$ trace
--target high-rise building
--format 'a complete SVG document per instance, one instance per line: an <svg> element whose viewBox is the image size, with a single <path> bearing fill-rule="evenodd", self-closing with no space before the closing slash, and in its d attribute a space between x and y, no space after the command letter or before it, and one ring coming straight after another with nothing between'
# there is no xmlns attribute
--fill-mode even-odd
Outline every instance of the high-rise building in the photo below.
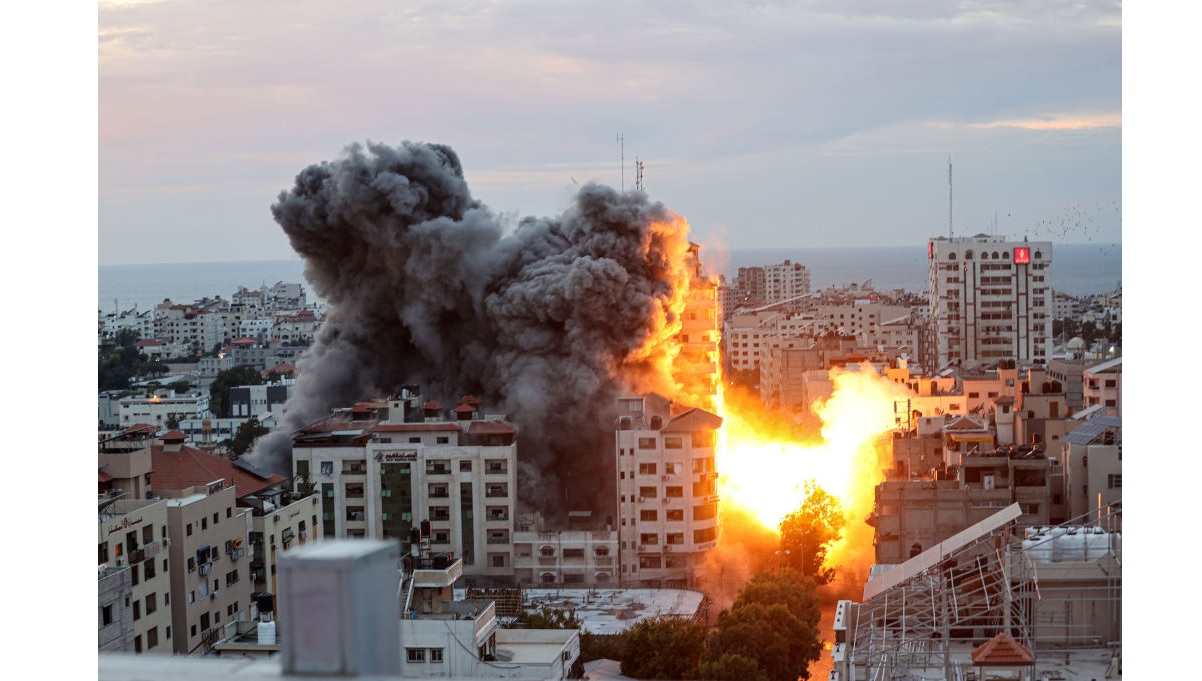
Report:
<svg viewBox="0 0 1202 681"><path fill-rule="evenodd" d="M659 395L649 394L645 396L620 398L620 413L616 431L620 574L623 583L663 587L690 587L700 575L706 554L718 544L718 501L714 449L722 418L698 408L674 411L672 402Z"/></svg>
<svg viewBox="0 0 1202 681"><path fill-rule="evenodd" d="M1052 280L1052 242L1009 241L1002 237L979 234L971 237L935 238L928 243L930 328L923 354L923 365L934 372L952 366L966 366L976 363L992 363L1002 359L1013 359L1021 365L1044 364L1051 358L1053 303Z"/></svg>
<svg viewBox="0 0 1202 681"><path fill-rule="evenodd" d="M514 515L517 495L516 428L499 417L481 416L477 399L467 396L452 410L435 401L404 395L336 410L328 418L304 428L293 438L293 473L302 483L320 492L323 536L400 540L405 556L411 552L412 530L422 529L422 541L431 552L457 555L463 559L463 574L470 578L507 581L512 579Z"/></svg>

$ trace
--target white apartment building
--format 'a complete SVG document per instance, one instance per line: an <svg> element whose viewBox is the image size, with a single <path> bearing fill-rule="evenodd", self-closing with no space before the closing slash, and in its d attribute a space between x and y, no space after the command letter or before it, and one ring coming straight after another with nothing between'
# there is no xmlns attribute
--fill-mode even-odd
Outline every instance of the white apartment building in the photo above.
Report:
<svg viewBox="0 0 1202 681"><path fill-rule="evenodd" d="M155 312L155 337L163 339L172 344L189 345L196 344L206 352L225 340L225 335L223 315L206 308L189 305L176 305L167 300L157 306Z"/></svg>
<svg viewBox="0 0 1202 681"><path fill-rule="evenodd" d="M179 395L170 390L158 391L150 397L129 397L118 400L119 426L125 428L138 423L149 424L156 428L164 428L171 418L178 420L198 418L202 419L209 416L209 405L210 397L207 392L198 392Z"/></svg>
<svg viewBox="0 0 1202 681"><path fill-rule="evenodd" d="M1052 278L1052 242L1009 241L1002 237L979 234L971 237L935 238L928 243L930 334L923 356L923 365L933 372L949 366L963 366L979 362L991 363L1001 359L1014 359L1021 363L1046 363L1051 357L1053 305Z"/></svg>
<svg viewBox="0 0 1202 681"><path fill-rule="evenodd" d="M167 547L169 543L167 502L159 500L134 499L123 493L101 494L99 501L98 546L99 574L102 600L100 607L101 650L106 649L105 632L109 626L120 622L123 612L127 612L132 626L131 645L126 652L172 653L171 585ZM105 582L121 580L119 572L129 573L123 580L129 587L111 591L106 595Z"/></svg>
<svg viewBox="0 0 1202 681"><path fill-rule="evenodd" d="M786 260L782 263L773 265L742 267L738 269L735 287L741 299L751 306L788 302L809 294L811 290L811 274L803 265Z"/></svg>
<svg viewBox="0 0 1202 681"><path fill-rule="evenodd" d="M514 579L522 584L574 587L612 586L618 582L618 532L610 528L553 530L543 527L539 514L525 514L514 534Z"/></svg>
<svg viewBox="0 0 1202 681"><path fill-rule="evenodd" d="M811 345L816 322L812 316L786 314L779 311L768 310L734 315L724 325L725 358L730 369L737 371L752 370L759 366L768 352L773 348L807 347Z"/></svg>
<svg viewBox="0 0 1202 681"><path fill-rule="evenodd" d="M322 500L322 533L328 537L357 537L400 540L407 554L412 531L428 520L430 550L461 556L466 577L484 580L510 580L514 572L513 538L517 488L516 428L499 417L480 415L477 401L467 396L453 411L432 400L418 407L418 397L394 397L386 401L362 403L336 411L327 419L304 429L293 438L293 474L314 485Z"/></svg>
<svg viewBox="0 0 1202 681"><path fill-rule="evenodd" d="M617 483L619 527L618 553L622 583L632 585L690 587L701 574L706 554L718 545L718 501L714 449L722 419L714 414L695 408L673 413L672 403L662 396L649 394L644 396L620 398L616 438Z"/></svg>

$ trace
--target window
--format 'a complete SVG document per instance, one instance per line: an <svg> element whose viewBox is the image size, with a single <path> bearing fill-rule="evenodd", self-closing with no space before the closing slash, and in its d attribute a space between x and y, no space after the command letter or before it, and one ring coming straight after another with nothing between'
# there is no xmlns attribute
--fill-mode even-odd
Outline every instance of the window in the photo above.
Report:
<svg viewBox="0 0 1202 681"><path fill-rule="evenodd" d="M201 529L202 531L207 529L207 518L202 518L201 521Z"/></svg>
<svg viewBox="0 0 1202 681"><path fill-rule="evenodd" d="M459 468L461 472L470 472L472 469L472 462L469 460L461 460L459 463ZM440 654L442 649L439 649Z"/></svg>
<svg viewBox="0 0 1202 681"><path fill-rule="evenodd" d="M654 521L658 520L658 514L656 510L640 510L640 521Z"/></svg>
<svg viewBox="0 0 1202 681"><path fill-rule="evenodd" d="M193 528L191 523L186 524L186 535L188 536L192 536L193 532Z"/></svg>
<svg viewBox="0 0 1202 681"><path fill-rule="evenodd" d="M638 449L656 449L656 439L652 437L653 438L638 438Z"/></svg>
<svg viewBox="0 0 1202 681"><path fill-rule="evenodd" d="M657 467L655 463L640 463L638 471L640 475L655 475L657 471Z"/></svg>
<svg viewBox="0 0 1202 681"><path fill-rule="evenodd" d="M141 601L134 601L132 605L133 617L135 621L139 620L141 617Z"/></svg>
<svg viewBox="0 0 1202 681"><path fill-rule="evenodd" d="M196 599L196 590L190 590L188 594L187 603L190 604L195 603Z"/></svg>
<svg viewBox="0 0 1202 681"><path fill-rule="evenodd" d="M409 662L425 662L425 648L406 648L407 660Z"/></svg>
<svg viewBox="0 0 1202 681"><path fill-rule="evenodd" d="M113 605L106 605L101 608L101 623L103 627L113 623Z"/></svg>
<svg viewBox="0 0 1202 681"><path fill-rule="evenodd" d="M639 496L645 498L654 498L658 496L658 488L654 486L641 486L639 489Z"/></svg>
<svg viewBox="0 0 1202 681"><path fill-rule="evenodd" d="M652 533L641 533L639 540L640 544L647 545L658 545L659 541L659 537L658 534Z"/></svg>
<svg viewBox="0 0 1202 681"><path fill-rule="evenodd" d="M157 626L150 628L147 632L146 641L147 649L151 649L157 646L158 642L158 637Z"/></svg>
<svg viewBox="0 0 1202 681"><path fill-rule="evenodd" d="M664 445L665 449L679 449L683 448L683 438L680 436L665 436L664 441Z"/></svg>
<svg viewBox="0 0 1202 681"><path fill-rule="evenodd" d="M449 444L449 436L436 436L436 444Z"/></svg>
<svg viewBox="0 0 1202 681"><path fill-rule="evenodd" d="M145 605L145 612L148 616L157 610L157 593L151 593L145 597L144 601Z"/></svg>
<svg viewBox="0 0 1202 681"><path fill-rule="evenodd" d="M1107 479L1107 483L1108 489L1121 489L1121 474L1108 474Z"/></svg>
<svg viewBox="0 0 1202 681"><path fill-rule="evenodd" d="M683 486L667 486L665 489L665 496L671 498L676 498L683 497Z"/></svg>
<svg viewBox="0 0 1202 681"><path fill-rule="evenodd" d="M715 540L717 536L717 528L706 528L704 529L695 530L693 539L694 543L702 543Z"/></svg>
<svg viewBox="0 0 1202 681"><path fill-rule="evenodd" d="M664 543L671 545L677 545L684 544L684 533L667 533L665 538L666 542Z"/></svg>
<svg viewBox="0 0 1202 681"><path fill-rule="evenodd" d="M684 509L670 509L666 511L666 520L671 521L684 521Z"/></svg>
<svg viewBox="0 0 1202 681"><path fill-rule="evenodd" d="M429 648L430 663L443 663L443 648Z"/></svg>

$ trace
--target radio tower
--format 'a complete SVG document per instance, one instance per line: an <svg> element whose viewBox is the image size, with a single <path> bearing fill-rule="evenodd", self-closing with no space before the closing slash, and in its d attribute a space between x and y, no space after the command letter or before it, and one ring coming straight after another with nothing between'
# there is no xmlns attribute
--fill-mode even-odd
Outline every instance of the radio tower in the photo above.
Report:
<svg viewBox="0 0 1202 681"><path fill-rule="evenodd" d="M621 175L621 191L624 192L624 135L620 133L617 136L617 142L619 143L620 147Z"/></svg>
<svg viewBox="0 0 1202 681"><path fill-rule="evenodd" d="M952 175L952 164L949 153L948 162L948 172L949 194L949 240L952 239Z"/></svg>
<svg viewBox="0 0 1202 681"><path fill-rule="evenodd" d="M643 180L644 178L644 164L636 157L636 178L635 189L640 192L645 191Z"/></svg>

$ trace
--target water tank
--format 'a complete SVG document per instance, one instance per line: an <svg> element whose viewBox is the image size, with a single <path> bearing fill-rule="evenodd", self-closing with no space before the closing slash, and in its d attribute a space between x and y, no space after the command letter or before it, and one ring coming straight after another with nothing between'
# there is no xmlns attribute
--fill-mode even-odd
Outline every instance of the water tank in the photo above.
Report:
<svg viewBox="0 0 1202 681"><path fill-rule="evenodd" d="M991 490L995 489L995 479L993 474L987 474L983 476L983 488L986 490Z"/></svg>
<svg viewBox="0 0 1202 681"><path fill-rule="evenodd" d="M274 609L274 596L270 593L261 593L256 598L257 608L260 613L271 613Z"/></svg>
<svg viewBox="0 0 1202 681"><path fill-rule="evenodd" d="M257 630L259 644L274 645L276 642L276 622L263 622L259 624Z"/></svg>

